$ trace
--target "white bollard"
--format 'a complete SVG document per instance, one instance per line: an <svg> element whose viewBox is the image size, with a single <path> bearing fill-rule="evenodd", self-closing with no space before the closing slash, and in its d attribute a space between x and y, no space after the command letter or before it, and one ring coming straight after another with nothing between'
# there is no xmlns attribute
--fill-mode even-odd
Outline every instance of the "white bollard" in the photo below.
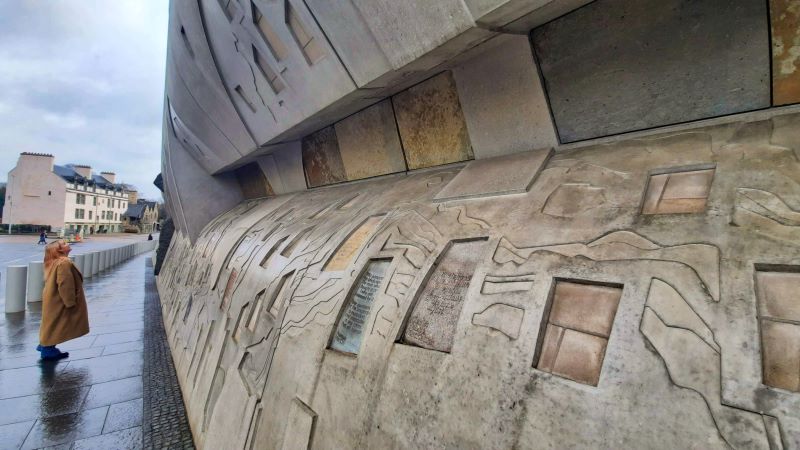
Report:
<svg viewBox="0 0 800 450"><path fill-rule="evenodd" d="M100 252L100 267L99 269L101 272L106 270L108 266L108 252L107 250L103 250L101 251Z"/></svg>
<svg viewBox="0 0 800 450"><path fill-rule="evenodd" d="M42 294L44 286L44 277L43 262L30 262L28 265L27 275L26 296L27 302L42 302Z"/></svg>
<svg viewBox="0 0 800 450"><path fill-rule="evenodd" d="M26 301L27 266L23 265L15 265L13 266L8 266L6 272L6 294L5 313L13 313L25 311Z"/></svg>
<svg viewBox="0 0 800 450"><path fill-rule="evenodd" d="M81 273L85 275L85 261L86 259L84 254L77 254L79 255L75 255L75 262L76 266Z"/></svg>
<svg viewBox="0 0 800 450"><path fill-rule="evenodd" d="M92 255L92 268L91 272L93 276L97 274L99 272L100 262L100 252L93 252Z"/></svg>

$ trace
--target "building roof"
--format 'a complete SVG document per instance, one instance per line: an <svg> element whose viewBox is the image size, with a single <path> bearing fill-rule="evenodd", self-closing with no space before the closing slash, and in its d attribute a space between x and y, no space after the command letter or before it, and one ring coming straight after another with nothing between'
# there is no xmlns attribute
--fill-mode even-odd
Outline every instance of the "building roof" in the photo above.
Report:
<svg viewBox="0 0 800 450"><path fill-rule="evenodd" d="M123 216L138 219L142 219L147 208L157 208L157 203L153 201L139 200L137 203L129 205Z"/></svg>
<svg viewBox="0 0 800 450"><path fill-rule="evenodd" d="M125 184L115 184L100 175L93 174L90 178L83 177L74 170L74 167L84 167L86 166L74 165L67 165L63 166L59 165L53 165L53 172L66 181L72 183L80 183L84 182L89 185L94 185L101 188L108 189L127 190Z"/></svg>

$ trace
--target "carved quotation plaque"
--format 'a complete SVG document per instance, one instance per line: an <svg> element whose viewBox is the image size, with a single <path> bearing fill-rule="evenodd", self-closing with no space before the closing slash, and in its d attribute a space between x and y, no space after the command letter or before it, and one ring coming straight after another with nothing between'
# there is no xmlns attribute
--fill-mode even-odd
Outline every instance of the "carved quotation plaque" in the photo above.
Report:
<svg viewBox="0 0 800 450"><path fill-rule="evenodd" d="M392 260L371 260L366 269L359 278L346 303L345 308L338 322L334 336L331 343L331 348L348 353L357 354L359 350L363 336L365 323L370 313L371 308L387 270Z"/></svg>
<svg viewBox="0 0 800 450"><path fill-rule="evenodd" d="M408 320L402 340L406 343L429 349L445 352L451 351L457 324L473 273L482 255L486 240L453 243L434 270L424 287Z"/></svg>
<svg viewBox="0 0 800 450"><path fill-rule="evenodd" d="M351 233L326 264L323 271L341 271L346 269L358 251L382 219L383 216L372 216L365 221L352 233Z"/></svg>

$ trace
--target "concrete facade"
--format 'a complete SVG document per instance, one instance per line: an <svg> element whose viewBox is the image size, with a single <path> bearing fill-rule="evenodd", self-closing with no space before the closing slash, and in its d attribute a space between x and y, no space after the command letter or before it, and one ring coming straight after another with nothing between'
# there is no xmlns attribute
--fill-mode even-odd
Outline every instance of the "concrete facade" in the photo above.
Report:
<svg viewBox="0 0 800 450"><path fill-rule="evenodd" d="M776 86L794 81L793 52L779 52L792 36L793 2L633 2L626 0L461 0L394 2L379 0L251 2L204 0L197 3L172 1L163 154L165 196L176 230L158 278L164 322L196 445L212 448L800 448L800 314L794 294L800 289L800 108Z"/></svg>

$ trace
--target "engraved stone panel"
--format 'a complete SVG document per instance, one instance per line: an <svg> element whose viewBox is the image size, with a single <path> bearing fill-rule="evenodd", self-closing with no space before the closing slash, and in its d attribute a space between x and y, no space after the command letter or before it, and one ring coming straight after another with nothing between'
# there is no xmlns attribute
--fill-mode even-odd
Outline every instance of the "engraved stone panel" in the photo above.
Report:
<svg viewBox="0 0 800 450"><path fill-rule="evenodd" d="M666 214L689 213L699 213L704 212L714 174L714 169L699 170L660 174L651 176L646 191L642 214Z"/></svg>
<svg viewBox="0 0 800 450"><path fill-rule="evenodd" d="M756 274L756 290L758 301L761 328L763 377L764 384L793 391L800 392L800 296L800 272L759 271Z"/></svg>
<svg viewBox="0 0 800 450"><path fill-rule="evenodd" d="M473 159L473 154L455 83L449 71L438 75L395 95L392 99L394 106L398 126L409 169L417 169Z"/></svg>
<svg viewBox="0 0 800 450"><path fill-rule="evenodd" d="M391 101L387 99L354 114L335 124L335 128L347 180L354 180L392 173L406 171L406 166L402 148L392 108Z"/></svg>
<svg viewBox="0 0 800 450"><path fill-rule="evenodd" d="M486 240L465 241L452 244L437 266L433 268L433 272L423 289L409 318L402 338L403 342L438 351L447 352L451 350L458 321L473 273L482 255Z"/></svg>
<svg viewBox="0 0 800 450"><path fill-rule="evenodd" d="M383 218L383 216L373 216L364 221L355 231L351 233L326 264L323 271L340 271L345 269L349 265L351 261L363 244Z"/></svg>
<svg viewBox="0 0 800 450"><path fill-rule="evenodd" d="M772 42L773 105L782 105L800 102L800 0L769 0L770 11Z"/></svg>
<svg viewBox="0 0 800 450"><path fill-rule="evenodd" d="M346 176L339 149L336 133L332 125L303 138L302 143L302 159L308 187L314 187L346 181Z"/></svg>
<svg viewBox="0 0 800 450"><path fill-rule="evenodd" d="M622 288L562 281L557 281L553 296L549 316L544 324L545 328L539 352L539 357L536 367L540 370L553 373L578 382L596 386L598 382L608 340L622 292Z"/></svg>
<svg viewBox="0 0 800 450"><path fill-rule="evenodd" d="M358 354L363 336L365 323L370 314L371 308L387 270L392 260L372 260L359 278L347 301L342 314L338 322L334 336L331 343L331 348L348 353Z"/></svg>

